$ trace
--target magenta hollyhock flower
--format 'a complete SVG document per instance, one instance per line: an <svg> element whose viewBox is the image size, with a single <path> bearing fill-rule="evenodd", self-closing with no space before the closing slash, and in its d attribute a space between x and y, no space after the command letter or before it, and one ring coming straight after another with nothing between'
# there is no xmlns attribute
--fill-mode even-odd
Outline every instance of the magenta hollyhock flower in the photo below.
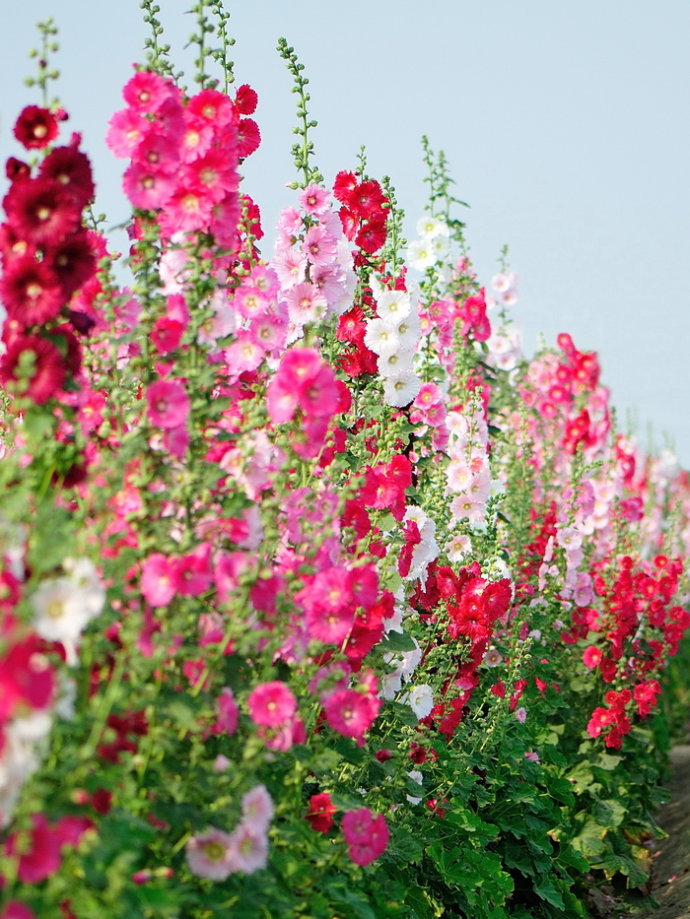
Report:
<svg viewBox="0 0 690 919"><path fill-rule="evenodd" d="M0 919L36 919L35 915L27 906L16 900L13 900L7 903L3 911L0 915Z"/></svg>
<svg viewBox="0 0 690 919"><path fill-rule="evenodd" d="M153 607L164 607L170 602L177 591L177 560L167 557L160 553L154 553L147 558L143 564L141 583L141 589L145 599Z"/></svg>
<svg viewBox="0 0 690 919"><path fill-rule="evenodd" d="M297 703L294 695L288 686L281 681L273 681L258 685L250 694L247 701L251 718L258 725L266 727L277 727L291 720L297 711Z"/></svg>
<svg viewBox="0 0 690 919"><path fill-rule="evenodd" d="M233 870L231 859L231 846L232 840L230 835L216 828L211 827L204 832L191 837L186 844L186 857L191 872L199 877L220 881L227 879Z"/></svg>
<svg viewBox="0 0 690 919"><path fill-rule="evenodd" d="M55 828L51 827L43 814L36 813L32 815L33 828L20 842L19 833L13 833L6 842L6 851L9 856L19 855L17 874L20 881L29 884L36 884L49 877L59 869L61 862L61 839Z"/></svg>
<svg viewBox="0 0 690 919"><path fill-rule="evenodd" d="M225 686L221 691L216 701L217 719L214 726L214 730L218 733L225 733L229 735L233 734L237 729L239 717L239 710L231 688Z"/></svg>
<svg viewBox="0 0 690 919"><path fill-rule="evenodd" d="M360 746L364 743L364 735L374 721L381 707L381 701L376 697L363 694L351 689L344 689L336 691L330 695L324 706L327 722L332 729L343 735L354 738Z"/></svg>
<svg viewBox="0 0 690 919"><path fill-rule="evenodd" d="M150 385L145 393L148 404L148 416L150 421L154 426L166 429L178 428L186 424L190 410L190 401L184 385L178 380L163 381L159 380Z"/></svg>
<svg viewBox="0 0 690 919"><path fill-rule="evenodd" d="M385 819L382 815L375 815L367 808L359 808L344 815L342 822L343 835L348 846L349 854L352 861L361 866L369 865L384 852L388 844L389 832Z"/></svg>

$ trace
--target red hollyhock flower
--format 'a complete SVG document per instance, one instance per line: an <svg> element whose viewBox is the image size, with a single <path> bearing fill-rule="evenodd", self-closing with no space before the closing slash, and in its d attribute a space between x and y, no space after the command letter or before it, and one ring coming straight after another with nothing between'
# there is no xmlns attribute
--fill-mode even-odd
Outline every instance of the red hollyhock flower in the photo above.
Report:
<svg viewBox="0 0 690 919"><path fill-rule="evenodd" d="M36 178L24 180L14 184L5 198L4 205L10 221L15 232L37 246L59 244L81 224L81 210L70 193L65 190L59 181L41 176Z"/></svg>
<svg viewBox="0 0 690 919"><path fill-rule="evenodd" d="M39 262L31 255L27 254L11 260L7 266L4 275L0 281L0 293L9 317L18 321L24 326L28 326L45 323L59 314L65 299L59 277L46 262Z"/></svg>
<svg viewBox="0 0 690 919"><path fill-rule="evenodd" d="M373 254L379 250L384 244L386 240L386 217L385 215L372 218L364 223L355 237L355 244L368 254Z"/></svg>
<svg viewBox="0 0 690 919"><path fill-rule="evenodd" d="M238 146L237 153L240 158L244 159L256 150L260 144L260 131L258 125L254 120L247 118L242 118L238 124L238 132L237 136Z"/></svg>
<svg viewBox="0 0 690 919"><path fill-rule="evenodd" d="M333 191L336 198L342 203L349 206L351 199L353 193L358 184L357 176L354 173L346 171L342 171L337 174L334 182Z"/></svg>
<svg viewBox="0 0 690 919"><path fill-rule="evenodd" d="M252 115L256 109L258 101L258 96L255 90L247 84L242 84L237 90L235 98L235 107L239 114L244 115Z"/></svg>
<svg viewBox="0 0 690 919"><path fill-rule="evenodd" d="M57 135L58 131L57 118L48 110L38 106L32 105L24 108L18 118L14 128L14 136L28 149L38 149L48 146Z"/></svg>
<svg viewBox="0 0 690 919"><path fill-rule="evenodd" d="M80 209L86 206L93 198L95 194L95 185L93 181L90 161L86 154L80 151L73 146L61 146L54 149L43 161L40 168L40 176L56 181L62 189L68 193Z"/></svg>
<svg viewBox="0 0 690 919"><path fill-rule="evenodd" d="M43 814L32 814L33 828L28 835L28 840L20 842L18 833L13 833L6 842L6 851L11 857L16 851L19 856L17 872L20 881L24 883L35 884L45 879L57 871L61 863L61 856L60 852L61 842L59 834L51 827Z"/></svg>
<svg viewBox="0 0 690 919"><path fill-rule="evenodd" d="M325 792L317 794L311 796L309 802L309 811L306 818L309 822L314 830L321 833L328 833L334 823L333 816L336 812L336 808L332 803L329 793Z"/></svg>
<svg viewBox="0 0 690 919"><path fill-rule="evenodd" d="M27 163L24 162L13 157L9 157L6 163L5 171L8 179L12 182L21 180L21 179L30 177L30 168Z"/></svg>
<svg viewBox="0 0 690 919"><path fill-rule="evenodd" d="M12 386L21 394L25 395L38 404L44 404L60 390L65 380L65 366L59 350L55 344L38 336L20 336L13 339L8 345L7 350L0 362L0 382L7 387Z"/></svg>
<svg viewBox="0 0 690 919"><path fill-rule="evenodd" d="M369 219L381 216L383 205L388 202L379 184L374 180L370 180L357 185L351 192L347 203L350 209L354 211L356 215L362 219Z"/></svg>

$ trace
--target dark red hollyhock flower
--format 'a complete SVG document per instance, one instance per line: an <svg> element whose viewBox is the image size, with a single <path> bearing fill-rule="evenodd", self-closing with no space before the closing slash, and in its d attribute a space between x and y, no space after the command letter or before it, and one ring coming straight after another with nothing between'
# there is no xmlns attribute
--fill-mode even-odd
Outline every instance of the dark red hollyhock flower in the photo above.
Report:
<svg viewBox="0 0 690 919"><path fill-rule="evenodd" d="M24 108L18 118L14 128L14 136L28 149L37 149L45 147L58 135L58 124L54 115L48 110L38 106L32 105Z"/></svg>
<svg viewBox="0 0 690 919"><path fill-rule="evenodd" d="M81 210L86 205L94 198L95 190L90 162L86 154L72 146L62 146L54 149L43 161L40 168L40 176L55 180L73 199Z"/></svg>
<svg viewBox="0 0 690 919"><path fill-rule="evenodd" d="M81 209L59 181L44 177L32 178L14 184L5 198L4 203L9 220L15 232L37 246L59 244L67 236L77 229L81 220Z"/></svg>
<svg viewBox="0 0 690 919"><path fill-rule="evenodd" d="M247 84L242 84L237 90L235 98L235 106L240 115L251 115L256 109L258 101L258 96L255 90Z"/></svg>
<svg viewBox="0 0 690 919"><path fill-rule="evenodd" d="M87 231L81 229L76 233L70 236L56 246L47 248L44 253L44 261L49 264L59 281L65 301L86 283L95 272L96 268L96 260L91 247Z"/></svg>
<svg viewBox="0 0 690 919"><path fill-rule="evenodd" d="M14 157L9 157L6 162L5 172L7 177L11 182L18 181L22 179L30 177L30 168L28 164Z"/></svg>
<svg viewBox="0 0 690 919"><path fill-rule="evenodd" d="M333 825L333 815L336 811L336 807L332 804L329 793L326 792L318 794L312 795L309 802L309 811L307 815L307 819L310 823L313 829L321 833L327 833Z"/></svg>
<svg viewBox="0 0 690 919"><path fill-rule="evenodd" d="M42 324L58 315L64 303L64 297L59 278L46 262L39 262L33 255L27 254L10 260L0 283L0 295L10 318L15 319L24 326Z"/></svg>
<svg viewBox="0 0 690 919"><path fill-rule="evenodd" d="M0 361L0 383L6 386L19 383L24 387L23 393L39 405L45 403L59 391L65 381L65 367L58 346L38 336L18 336L9 343L6 352ZM32 364L28 379L19 370L26 360Z"/></svg>

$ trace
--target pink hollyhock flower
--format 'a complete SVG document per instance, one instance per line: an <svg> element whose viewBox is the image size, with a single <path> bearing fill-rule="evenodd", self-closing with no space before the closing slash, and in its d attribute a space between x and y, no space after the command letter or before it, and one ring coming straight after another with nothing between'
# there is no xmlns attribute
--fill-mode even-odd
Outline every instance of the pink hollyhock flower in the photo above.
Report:
<svg viewBox="0 0 690 919"><path fill-rule="evenodd" d="M182 383L178 380L166 381L160 380L150 385L145 393L148 404L148 416L150 421L154 426L166 429L178 428L186 423L190 412L190 402L189 397Z"/></svg>
<svg viewBox="0 0 690 919"><path fill-rule="evenodd" d="M602 660L603 654L601 650L595 646L588 646L583 653L582 658L584 665L590 669L595 669Z"/></svg>
<svg viewBox="0 0 690 919"><path fill-rule="evenodd" d="M216 701L216 705L217 719L214 725L214 732L232 735L237 729L239 717L239 709L236 702L231 688L225 686L221 691Z"/></svg>
<svg viewBox="0 0 690 919"><path fill-rule="evenodd" d="M186 844L186 856L189 867L193 874L199 877L220 881L225 880L233 871L231 856L232 839L230 835L216 828L211 827L203 833L192 837Z"/></svg>
<svg viewBox="0 0 690 919"><path fill-rule="evenodd" d="M170 602L177 591L177 560L167 557L160 553L154 553L147 558L143 564L141 583L141 589L145 599L153 607L164 607Z"/></svg>
<svg viewBox="0 0 690 919"><path fill-rule="evenodd" d="M294 695L288 686L281 681L273 681L258 685L250 694L247 703L252 720L258 725L266 727L277 727L292 719L297 710L297 703Z"/></svg>
<svg viewBox="0 0 690 919"><path fill-rule="evenodd" d="M232 870L247 874L251 874L262 868L266 867L268 854L268 845L265 833L256 832L247 822L242 821L231 834L230 847L230 855Z"/></svg>
<svg viewBox="0 0 690 919"><path fill-rule="evenodd" d="M267 831L274 813L274 807L272 799L265 786L261 783L243 795L242 800L242 821L247 828L261 835Z"/></svg>
<svg viewBox="0 0 690 919"><path fill-rule="evenodd" d="M381 700L369 695L365 695L351 689L336 690L330 695L324 706L327 722L332 729L345 736L354 738L359 746L363 745L365 733L372 725L381 707Z"/></svg>
<svg viewBox="0 0 690 919"><path fill-rule="evenodd" d="M323 214L328 208L330 201L330 196L327 190L317 185L310 185L303 189L299 196L299 200L301 205L308 214L317 215Z"/></svg>
<svg viewBox="0 0 690 919"><path fill-rule="evenodd" d="M137 71L122 89L122 95L130 108L143 114L155 113L170 99L175 97L180 92L173 82L152 71Z"/></svg>
<svg viewBox="0 0 690 919"><path fill-rule="evenodd" d="M374 815L368 808L359 808L344 815L342 822L343 834L348 847L351 860L361 866L369 865L384 852L388 844L389 832L385 819L382 815Z"/></svg>
<svg viewBox="0 0 690 919"><path fill-rule="evenodd" d="M210 557L211 548L209 543L202 543L192 552L180 557L176 563L176 589L182 596L198 596L209 589L213 578Z"/></svg>

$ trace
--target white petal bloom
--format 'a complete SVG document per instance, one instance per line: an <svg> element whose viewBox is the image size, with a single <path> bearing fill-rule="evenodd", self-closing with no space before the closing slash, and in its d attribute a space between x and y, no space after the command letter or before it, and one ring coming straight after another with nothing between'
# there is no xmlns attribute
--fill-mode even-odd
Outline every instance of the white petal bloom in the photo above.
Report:
<svg viewBox="0 0 690 919"><path fill-rule="evenodd" d="M410 372L397 373L386 378L384 382L384 397L387 403L396 407L402 407L411 403L418 393L421 386L421 382L414 372Z"/></svg>
<svg viewBox="0 0 690 919"><path fill-rule="evenodd" d="M377 312L379 317L393 322L405 319L410 313L412 308L412 304L410 296L406 291L390 290L384 290L377 299Z"/></svg>
<svg viewBox="0 0 690 919"><path fill-rule="evenodd" d="M379 682L379 694L381 698L390 701L394 699L396 695L400 690L402 685L402 670L399 666L397 669L380 677Z"/></svg>
<svg viewBox="0 0 690 919"><path fill-rule="evenodd" d="M446 548L446 551L449 561L454 564L459 563L472 553L472 544L470 536L465 534L457 534L451 538Z"/></svg>
<svg viewBox="0 0 690 919"><path fill-rule="evenodd" d="M416 230L419 236L423 238L430 239L437 237L449 237L449 228L447 224L439 219L429 215L426 215L419 219L416 225Z"/></svg>
<svg viewBox="0 0 690 919"><path fill-rule="evenodd" d="M380 356L387 356L395 353L401 349L401 341L394 324L388 320L380 317L368 321L364 338L364 342L369 349Z"/></svg>
<svg viewBox="0 0 690 919"><path fill-rule="evenodd" d="M76 643L91 617L89 602L84 592L69 576L44 581L32 595L31 600L35 613L33 624L36 632L48 641Z"/></svg>
<svg viewBox="0 0 690 919"><path fill-rule="evenodd" d="M432 266L436 260L436 254L430 239L419 239L410 243L407 250L407 257L408 261L413 268L419 271L423 271Z"/></svg>
<svg viewBox="0 0 690 919"><path fill-rule="evenodd" d="M421 324L415 308L415 310L397 324L396 330L400 340L402 348L414 349L421 335Z"/></svg>
<svg viewBox="0 0 690 919"><path fill-rule="evenodd" d="M439 236L431 240L432 247L435 254L436 261L442 260L449 250L449 239L443 236Z"/></svg>
<svg viewBox="0 0 690 919"><path fill-rule="evenodd" d="M431 713L434 704L432 687L427 684L419 684L409 691L404 701L408 704L419 720L426 717Z"/></svg>
<svg viewBox="0 0 690 919"><path fill-rule="evenodd" d="M94 618L100 615L104 607L106 594L99 575L95 566L91 560L87 558L75 559L66 559L63 566L68 573L71 580L81 589L85 603L88 609L90 618Z"/></svg>
<svg viewBox="0 0 690 919"><path fill-rule="evenodd" d="M412 350L407 350L399 348L393 352L382 354L379 355L378 368L379 374L384 377L388 377L404 373L413 373L413 360L414 354Z"/></svg>
<svg viewBox="0 0 690 919"><path fill-rule="evenodd" d="M423 784L423 774L418 770L413 770L407 773L409 779L410 779L421 787ZM422 800L422 798L409 795L406 795L408 802L414 805L419 804Z"/></svg>

